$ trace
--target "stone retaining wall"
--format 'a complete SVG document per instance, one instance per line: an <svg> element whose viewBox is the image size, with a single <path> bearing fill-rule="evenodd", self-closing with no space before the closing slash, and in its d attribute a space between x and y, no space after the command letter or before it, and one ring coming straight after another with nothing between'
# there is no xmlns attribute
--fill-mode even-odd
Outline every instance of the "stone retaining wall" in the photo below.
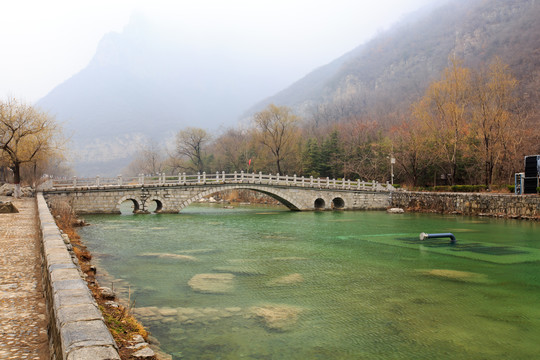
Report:
<svg viewBox="0 0 540 360"><path fill-rule="evenodd" d="M112 359L120 359L115 342L104 322L102 315L89 290L76 263L68 250L69 245L65 243L44 199L40 192L37 197L39 220L42 241L41 248L43 283L49 318L49 326L48 330L51 359L87 360Z"/></svg>
<svg viewBox="0 0 540 360"><path fill-rule="evenodd" d="M392 193L392 206L411 210L424 211L430 211L442 213L456 213L474 216L480 215L495 216L502 216L511 218L540 219L540 197L536 195L488 194L490 193L446 193L396 191Z"/></svg>

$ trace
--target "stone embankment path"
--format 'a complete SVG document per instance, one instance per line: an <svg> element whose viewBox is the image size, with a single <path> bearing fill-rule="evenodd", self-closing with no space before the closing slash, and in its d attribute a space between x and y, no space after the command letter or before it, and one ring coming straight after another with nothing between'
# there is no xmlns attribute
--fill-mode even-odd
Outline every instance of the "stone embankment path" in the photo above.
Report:
<svg viewBox="0 0 540 360"><path fill-rule="evenodd" d="M0 214L0 359L49 359L45 301L41 286L41 277L39 237L37 225L37 214L35 198L28 198L16 199L0 196L0 201L11 201L19 211L19 213Z"/></svg>

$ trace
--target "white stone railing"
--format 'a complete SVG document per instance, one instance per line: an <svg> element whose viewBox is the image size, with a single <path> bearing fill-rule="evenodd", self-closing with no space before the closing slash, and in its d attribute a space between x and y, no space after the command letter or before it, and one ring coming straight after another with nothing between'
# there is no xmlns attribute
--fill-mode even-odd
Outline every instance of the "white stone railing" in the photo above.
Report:
<svg viewBox="0 0 540 360"><path fill-rule="evenodd" d="M162 174L156 175L140 175L136 177L124 177L120 175L115 178L102 178L98 176L94 178L82 178L74 177L70 179L52 179L44 189L75 188L102 188L123 186L128 187L153 186L196 185L241 184L258 184L276 186L346 190L389 191L394 190L393 186L388 183L382 184L375 181L368 182L359 180L321 178L307 177L303 177L276 174L248 173L242 171L228 174L224 172L208 173L200 173L193 175L189 175L182 173L174 176Z"/></svg>

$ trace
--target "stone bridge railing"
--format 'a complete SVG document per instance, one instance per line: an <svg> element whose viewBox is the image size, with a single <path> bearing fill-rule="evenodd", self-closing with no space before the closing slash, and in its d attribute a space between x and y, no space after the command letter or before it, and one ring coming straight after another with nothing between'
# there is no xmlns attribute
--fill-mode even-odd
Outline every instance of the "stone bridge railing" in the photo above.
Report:
<svg viewBox="0 0 540 360"><path fill-rule="evenodd" d="M303 177L276 174L246 173L242 171L233 173L217 172L214 174L200 173L193 175L187 175L184 173L173 176L162 174L152 176L144 175L140 175L136 177L124 177L120 175L114 178L101 178L99 175L94 178L82 178L74 177L70 179L51 179L41 188L46 189L81 188L94 188L128 186L138 187L188 185L246 184L261 184L273 186L279 186L326 189L341 190L391 191L395 188L388 183L382 184L375 181L368 182L359 180L321 178L307 177Z"/></svg>

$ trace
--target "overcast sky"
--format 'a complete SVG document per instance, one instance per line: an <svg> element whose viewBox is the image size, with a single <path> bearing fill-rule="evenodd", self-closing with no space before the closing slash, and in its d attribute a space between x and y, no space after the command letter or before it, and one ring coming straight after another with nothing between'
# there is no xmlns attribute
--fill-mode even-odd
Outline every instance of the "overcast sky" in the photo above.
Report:
<svg viewBox="0 0 540 360"><path fill-rule="evenodd" d="M178 29L193 35L191 40L203 43L217 41L226 46L237 48L249 43L254 61L271 58L277 68L286 64L296 72L291 76L302 77L312 70L331 61L358 46L400 19L406 14L418 9L433 0L196 0L154 0L150 1L124 0L7 0L2 2L0 28L2 54L0 58L0 98L12 96L34 103L61 83L84 68L92 58L103 35L109 32L121 32L134 12L147 17L153 21L174 22Z"/></svg>

